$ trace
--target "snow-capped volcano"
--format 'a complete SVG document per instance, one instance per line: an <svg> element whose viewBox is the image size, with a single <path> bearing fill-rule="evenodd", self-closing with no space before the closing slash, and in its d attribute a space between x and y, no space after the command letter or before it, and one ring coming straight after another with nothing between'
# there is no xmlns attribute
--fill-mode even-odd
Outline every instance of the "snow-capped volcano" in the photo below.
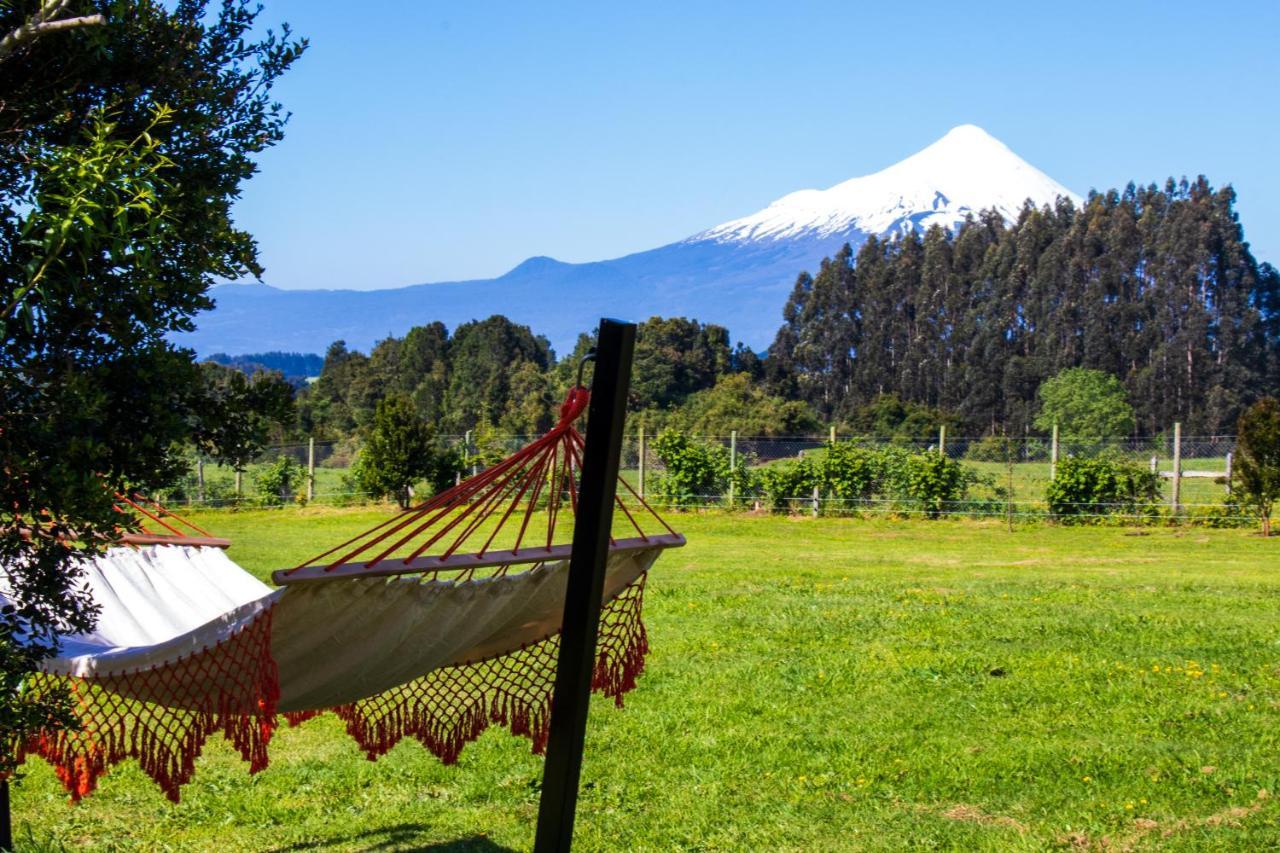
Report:
<svg viewBox="0 0 1280 853"><path fill-rule="evenodd" d="M994 208L1011 221L1029 198L1036 206L1051 204L1061 195L1080 203L1081 198L1020 158L1005 145L975 125L961 125L921 151L877 173L844 181L826 190L802 190L788 194L757 213L716 226L689 238L689 242L702 240L733 241L785 240L808 237L823 238L855 231L877 235L914 229L923 230L935 224L954 229L967 215Z"/></svg>
<svg viewBox="0 0 1280 853"><path fill-rule="evenodd" d="M497 279L428 284L374 291L280 290L266 286L225 285L214 290L218 308L200 317L197 331L180 339L203 354L221 350L234 354L275 350L320 353L335 339L365 351L385 335L402 335L411 327L440 319L450 326L500 313L547 336L559 353L570 351L579 332L594 328L601 315L642 320L652 316L683 316L726 326L733 337L758 350L768 346L780 324L782 307L799 272L814 270L847 242L856 250L868 237L925 230L934 223L954 229L971 213L993 208L1012 221L1029 198L1036 206L1051 205L1062 195L1080 205L1081 198L1027 163L980 128L966 124L952 130L934 144L881 172L842 182L828 189L795 191L754 214L719 225L672 244L606 261L570 265L545 257L531 258Z"/></svg>

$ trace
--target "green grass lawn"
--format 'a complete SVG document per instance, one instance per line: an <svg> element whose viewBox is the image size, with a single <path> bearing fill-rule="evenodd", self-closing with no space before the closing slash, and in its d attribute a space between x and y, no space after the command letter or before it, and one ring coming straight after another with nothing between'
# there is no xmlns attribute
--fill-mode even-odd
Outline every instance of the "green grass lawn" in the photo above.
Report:
<svg viewBox="0 0 1280 853"><path fill-rule="evenodd" d="M853 521L706 514L673 517L691 544L660 559L648 586L647 619L653 648L645 675L621 712L602 700L592 708L576 837L580 849L1109 849L1275 849L1280 840L1280 543L1237 530L1022 527L1011 533L997 522ZM370 764L331 718L277 734L270 769L252 778L224 743L211 741L180 806L171 805L134 766L119 767L83 805L71 807L46 766L35 760L14 796L18 833L73 847L242 850L527 849L531 843L542 765L524 741L494 728L447 769L412 741ZM385 510L292 510L199 514L195 520L236 541L231 556L260 575L305 558L383 516Z"/></svg>

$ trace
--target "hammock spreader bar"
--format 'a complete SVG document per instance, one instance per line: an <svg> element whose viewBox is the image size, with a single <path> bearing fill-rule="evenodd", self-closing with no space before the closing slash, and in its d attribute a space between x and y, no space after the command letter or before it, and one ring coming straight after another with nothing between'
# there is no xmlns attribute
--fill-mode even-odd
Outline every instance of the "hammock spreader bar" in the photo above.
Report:
<svg viewBox="0 0 1280 853"><path fill-rule="evenodd" d="M585 441L573 424L588 407L591 395L584 386L572 388L560 411L560 420L549 432L504 460L359 535L349 539L294 568L273 572L273 581L281 586L347 577L373 577L543 563L568 557L573 529L563 530L566 503L570 520L579 513L577 481L582 472ZM685 541L633 488L615 473L620 488L611 490L610 502L621 512L608 544L611 551L682 546Z"/></svg>

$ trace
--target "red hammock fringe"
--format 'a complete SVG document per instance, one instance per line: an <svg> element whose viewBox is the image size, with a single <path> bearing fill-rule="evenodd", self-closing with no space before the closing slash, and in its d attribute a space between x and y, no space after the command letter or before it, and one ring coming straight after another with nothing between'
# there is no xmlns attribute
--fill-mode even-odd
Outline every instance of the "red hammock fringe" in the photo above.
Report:
<svg viewBox="0 0 1280 853"><path fill-rule="evenodd" d="M464 746L479 737L492 723L507 727L514 735L530 737L534 754L543 754L549 734L550 714L559 647L558 634L511 653L473 663L443 668L392 690L331 710L346 723L346 730L372 761L385 754L406 737L414 737L446 765L456 762ZM622 705L624 694L635 687L649 647L641 616L644 580L643 576L602 608L592 689ZM294 725L317 715L317 711L283 715Z"/></svg>
<svg viewBox="0 0 1280 853"><path fill-rule="evenodd" d="M110 766L133 757L173 802L177 802L209 735L221 731L255 773L269 765L268 745L277 724L278 672L270 653L271 610L267 610L225 643L160 668L90 679L41 674L32 679L32 690L68 685L76 699L81 731L44 733L25 744L24 753L44 757L53 767L74 802L91 793ZM558 634L508 654L477 662L443 668L392 690L332 710L371 761L387 753L406 736L414 737L446 764L455 763L463 747L496 723L532 740L535 755L546 750L559 642ZM648 644L642 618L643 576L603 607L592 690L614 699L618 707L643 670ZM284 712L289 724L296 725L324 711Z"/></svg>
<svg viewBox="0 0 1280 853"><path fill-rule="evenodd" d="M250 774L264 769L268 763L267 746L277 725L276 708L279 696L278 670L270 652L271 610L267 609L224 643L160 667L88 679L40 673L30 681L32 690L68 687L75 699L81 730L42 732L25 745L24 753L39 755L51 764L74 802L92 792L109 767L129 758L137 759L143 771L157 783L171 801L179 802L180 788L194 776L194 764L210 734L221 731L250 765Z"/></svg>

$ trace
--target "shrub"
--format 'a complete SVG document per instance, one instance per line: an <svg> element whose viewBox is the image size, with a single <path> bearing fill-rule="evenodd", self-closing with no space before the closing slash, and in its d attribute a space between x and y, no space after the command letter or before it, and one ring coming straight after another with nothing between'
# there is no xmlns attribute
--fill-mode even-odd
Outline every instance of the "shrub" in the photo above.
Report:
<svg viewBox="0 0 1280 853"><path fill-rule="evenodd" d="M750 485L750 467L746 464L739 465L736 475L731 476L728 449L720 444L697 440L675 430L663 430L653 442L652 448L667 470L656 482L656 493L671 504L678 506L700 505L708 497L728 494L731 478L739 495L746 496Z"/></svg>
<svg viewBox="0 0 1280 853"><path fill-rule="evenodd" d="M928 452L911 454L905 458L898 477L896 498L899 503L906 504L909 508L922 511L927 517L936 518L940 516L953 505L964 499L970 486L977 482L976 473L955 461L937 453Z"/></svg>
<svg viewBox="0 0 1280 853"><path fill-rule="evenodd" d="M769 510L780 511L787 509L793 499L803 498L810 495L815 485L819 485L821 477L818 463L810 458L780 462L761 469L756 472L759 489L765 497Z"/></svg>
<svg viewBox="0 0 1280 853"><path fill-rule="evenodd" d="M281 456L274 461L263 466L256 475L255 481L260 501L264 506L280 506L294 498L297 487L305 480L305 469L290 456Z"/></svg>
<svg viewBox="0 0 1280 853"><path fill-rule="evenodd" d="M1238 444L1233 474L1236 491L1243 506L1249 509L1260 519L1263 536L1270 536L1270 518L1272 507L1280 497L1280 402L1273 398L1264 398L1253 405L1240 417L1237 430Z"/></svg>
<svg viewBox="0 0 1280 853"><path fill-rule="evenodd" d="M938 517L952 504L965 499L970 486L981 481L977 473L955 461L931 452L913 452L901 447L870 448L851 442L840 442L828 447L825 454L772 466L757 473L760 488L769 500L770 508L776 511L788 508L790 500L807 500L816 486L825 500L838 499L851 509L877 498L905 510L922 511L929 517Z"/></svg>
<svg viewBox="0 0 1280 853"><path fill-rule="evenodd" d="M1055 478L1047 485L1046 498L1052 515L1066 522L1085 522L1116 514L1154 516L1160 493L1160 477L1141 465L1108 456L1085 458L1072 456L1059 460Z"/></svg>
<svg viewBox="0 0 1280 853"><path fill-rule="evenodd" d="M352 467L351 474L360 484L362 490L376 497L393 495L402 509L409 508L412 484L424 479L435 489L443 487L453 476L456 466L453 453L446 450L436 438L432 427L419 416L410 398L402 394L391 394L377 403L373 420L368 429L365 445Z"/></svg>
<svg viewBox="0 0 1280 853"><path fill-rule="evenodd" d="M863 501L872 497L882 476L884 467L884 453L849 442L837 442L829 447L819 463L819 485L824 495L848 501Z"/></svg>

